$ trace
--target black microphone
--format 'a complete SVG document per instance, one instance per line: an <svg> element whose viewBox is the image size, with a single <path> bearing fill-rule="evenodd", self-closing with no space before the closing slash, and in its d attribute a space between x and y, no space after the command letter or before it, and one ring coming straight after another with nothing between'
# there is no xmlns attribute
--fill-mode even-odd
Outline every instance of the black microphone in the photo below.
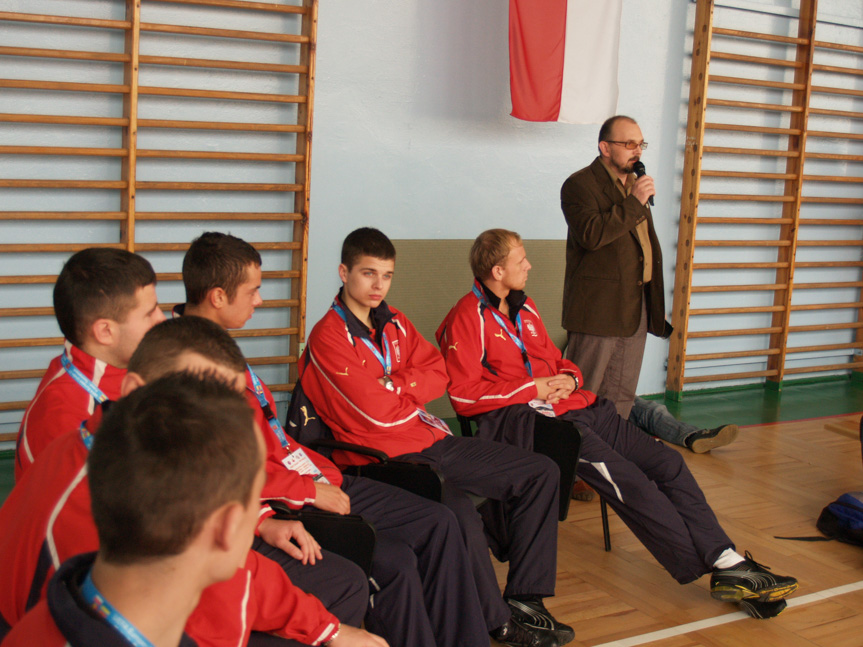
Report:
<svg viewBox="0 0 863 647"><path fill-rule="evenodd" d="M637 178L640 178L646 174L645 165L639 160L634 163L633 164L632 168ZM654 197L655 196L651 195L648 200L649 204L654 207Z"/></svg>

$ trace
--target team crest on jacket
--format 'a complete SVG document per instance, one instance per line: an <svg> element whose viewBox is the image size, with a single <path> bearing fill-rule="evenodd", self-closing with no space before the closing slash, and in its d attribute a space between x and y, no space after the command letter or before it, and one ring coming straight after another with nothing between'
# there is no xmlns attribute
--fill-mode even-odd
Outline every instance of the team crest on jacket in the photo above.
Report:
<svg viewBox="0 0 863 647"><path fill-rule="evenodd" d="M538 335L534 324L532 320L528 319L526 319L525 324L528 330L533 337L537 337Z"/></svg>
<svg viewBox="0 0 863 647"><path fill-rule="evenodd" d="M396 339L391 342L395 357L395 361L400 364L400 350L399 343L397 339Z"/></svg>

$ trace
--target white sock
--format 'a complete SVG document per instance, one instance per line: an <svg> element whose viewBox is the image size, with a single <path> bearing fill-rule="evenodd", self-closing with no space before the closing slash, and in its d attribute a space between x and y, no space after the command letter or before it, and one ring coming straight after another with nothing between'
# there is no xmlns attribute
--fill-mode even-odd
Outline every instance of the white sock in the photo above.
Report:
<svg viewBox="0 0 863 647"><path fill-rule="evenodd" d="M720 555L713 565L713 569L725 569L730 568L746 560L745 558L732 549L727 547Z"/></svg>

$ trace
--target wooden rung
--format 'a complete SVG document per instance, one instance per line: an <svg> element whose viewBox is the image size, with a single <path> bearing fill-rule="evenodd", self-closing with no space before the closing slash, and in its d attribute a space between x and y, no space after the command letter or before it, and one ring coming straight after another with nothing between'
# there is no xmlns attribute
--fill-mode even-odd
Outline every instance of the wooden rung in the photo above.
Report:
<svg viewBox="0 0 863 647"><path fill-rule="evenodd" d="M16 179L0 179L0 187L7 188L37 188L60 189L68 188L79 189L124 189L128 184L124 181L71 180L38 180Z"/></svg>
<svg viewBox="0 0 863 647"><path fill-rule="evenodd" d="M814 137L845 140L863 140L863 133L845 133L826 131L820 131L808 130L808 137ZM863 92L861 92L861 97L863 97Z"/></svg>
<svg viewBox="0 0 863 647"><path fill-rule="evenodd" d="M230 331L232 337L239 338L250 338L263 337L296 335L299 331L298 328L293 328L282 328L260 329L246 329Z"/></svg>
<svg viewBox="0 0 863 647"><path fill-rule="evenodd" d="M863 199L859 198L843 198L819 196L801 196L801 202L806 203L838 204L863 204Z"/></svg>
<svg viewBox="0 0 863 647"><path fill-rule="evenodd" d="M714 338L721 337L772 334L782 332L782 327L772 327L745 329L713 330L706 331L688 332L686 337L689 339Z"/></svg>
<svg viewBox="0 0 863 647"><path fill-rule="evenodd" d="M798 239L797 243L799 247L845 247L849 246L854 247L858 247L863 246L863 240L806 240Z"/></svg>
<svg viewBox="0 0 863 647"><path fill-rule="evenodd" d="M797 283L794 285L795 289L811 289L834 288L854 288L863 287L863 282L822 282L820 283Z"/></svg>
<svg viewBox="0 0 863 647"><path fill-rule="evenodd" d="M110 157L124 157L129 154L127 149L105 148L56 147L52 146L0 146L0 154L41 155L68 156L87 156Z"/></svg>
<svg viewBox="0 0 863 647"><path fill-rule="evenodd" d="M8 432L4 433L0 433L0 442L12 442L16 441L17 437L17 433L13 432Z"/></svg>
<svg viewBox="0 0 863 647"><path fill-rule="evenodd" d="M805 367L786 368L784 372L786 375L807 373L814 372L838 370L851 369L855 369L863 367L863 362L849 362L845 363Z"/></svg>
<svg viewBox="0 0 863 647"><path fill-rule="evenodd" d="M29 401L10 401L8 402L0 402L0 411L10 411L25 410L29 404ZM15 440L18 434L14 433L10 433L9 436L11 436L10 440Z"/></svg>
<svg viewBox="0 0 863 647"><path fill-rule="evenodd" d="M710 130L714 130L757 133L783 135L801 135L801 129L787 128L764 127L745 125L717 123L705 123L705 129Z"/></svg>
<svg viewBox="0 0 863 647"><path fill-rule="evenodd" d="M52 284L56 283L57 275L7 275L5 276L0 276L0 285L23 285Z"/></svg>
<svg viewBox="0 0 863 647"><path fill-rule="evenodd" d="M703 193L699 195L699 200L734 201L772 202L794 202L794 196L770 196L743 194L711 194Z"/></svg>
<svg viewBox="0 0 863 647"><path fill-rule="evenodd" d="M779 157L794 158L799 157L799 152L795 151L789 151L765 149L736 148L734 147L704 146L702 149L703 153L727 154L736 155L748 155L770 157Z"/></svg>
<svg viewBox="0 0 863 647"><path fill-rule="evenodd" d="M9 253L73 253L88 248L93 247L115 249L123 249L126 247L121 243L90 243L56 244L39 243L37 244L0 244L0 252Z"/></svg>
<svg viewBox="0 0 863 647"><path fill-rule="evenodd" d="M286 383L288 384L283 384L267 385L271 392L292 392L295 386L295 383Z"/></svg>
<svg viewBox="0 0 863 647"><path fill-rule="evenodd" d="M305 132L305 127L301 125L233 122L192 121L182 120L139 119L138 124L139 128L154 128L204 130L235 131L264 132L299 133Z"/></svg>
<svg viewBox="0 0 863 647"><path fill-rule="evenodd" d="M7 79L0 79L0 88L32 89L77 92L111 93L122 94L129 94L129 86L125 85L46 81Z"/></svg>
<svg viewBox="0 0 863 647"><path fill-rule="evenodd" d="M814 93L835 94L847 96L863 97L863 90L855 90L825 86L811 86L811 92Z"/></svg>
<svg viewBox="0 0 863 647"><path fill-rule="evenodd" d="M717 75L710 75L710 83L721 83L738 85L770 88L788 90L801 90L805 89L805 84L774 81Z"/></svg>
<svg viewBox="0 0 863 647"><path fill-rule="evenodd" d="M64 341L62 337L53 337L51 338L34 338L12 339L0 339L0 348L25 348L34 347L57 346L62 346Z"/></svg>
<svg viewBox="0 0 863 647"><path fill-rule="evenodd" d="M789 262L750 262L746 263L738 262L722 262L720 263L693 263L692 270L713 270L717 269L721 270L740 269L783 269L789 267Z"/></svg>
<svg viewBox="0 0 863 647"><path fill-rule="evenodd" d="M788 326L788 333L805 332L817 332L837 330L853 330L863 328L863 322L855 322L851 323L823 324Z"/></svg>
<svg viewBox="0 0 863 647"><path fill-rule="evenodd" d="M161 56L139 55L139 63L145 65L153 65L187 67L210 69L225 69L249 71L260 71L293 74L308 74L308 66L302 65L294 65L263 63L248 61L240 61Z"/></svg>
<svg viewBox="0 0 863 647"><path fill-rule="evenodd" d="M698 383L738 379L743 379L763 377L770 377L778 375L778 371L774 369L761 371L745 372L699 376L684 376L683 380L684 384L691 383Z"/></svg>
<svg viewBox="0 0 863 647"><path fill-rule="evenodd" d="M790 309L792 311L828 310L832 309L863 308L863 302L845 302L841 303L808 304L802 305L792 305Z"/></svg>
<svg viewBox="0 0 863 647"><path fill-rule="evenodd" d="M36 369L34 370L24 370L4 371L0 371L0 380L10 380L33 379L41 378L47 369Z"/></svg>
<svg viewBox="0 0 863 647"><path fill-rule="evenodd" d="M859 53L863 54L863 47L840 43L835 43L823 41L815 41L814 46L818 48L838 50L841 51Z"/></svg>
<svg viewBox="0 0 863 647"><path fill-rule="evenodd" d="M298 213L234 212L135 212L136 220L146 221L213 220L225 221L230 220L242 221L246 220L263 221L295 221L302 220L302 215Z"/></svg>
<svg viewBox="0 0 863 647"><path fill-rule="evenodd" d="M693 286L689 289L691 293L707 293L718 292L741 291L774 291L787 289L788 284L747 284L743 285L730 285L708 286Z"/></svg>
<svg viewBox="0 0 863 647"><path fill-rule="evenodd" d="M802 106L790 106L779 104L760 103L707 98L707 106L725 107L783 112L798 113L803 111Z"/></svg>
<svg viewBox="0 0 863 647"><path fill-rule="evenodd" d="M809 43L808 39L784 36L739 30L735 30L724 28L714 27L712 30L713 35L727 36L736 38L749 39L790 44L805 45Z"/></svg>
<svg viewBox="0 0 863 647"><path fill-rule="evenodd" d="M765 349L761 350L737 351L685 355L685 362L732 358L751 357L765 357L779 354L779 349Z"/></svg>
<svg viewBox="0 0 863 647"><path fill-rule="evenodd" d="M809 159L836 160L840 161L863 162L863 155L850 155L842 154L820 153L813 152L811 153L807 152L805 156Z"/></svg>
<svg viewBox="0 0 863 647"><path fill-rule="evenodd" d="M128 30L131 29L131 22L127 21L96 19L53 15L32 14L2 11L0 14L0 20L60 25Z"/></svg>
<svg viewBox="0 0 863 647"><path fill-rule="evenodd" d="M273 12L279 13L302 14L308 13L305 7L299 6L281 5L265 2L255 2L244 0L150 0L154 2L163 2L171 4L183 4L216 7L224 7Z"/></svg>
<svg viewBox="0 0 863 647"><path fill-rule="evenodd" d="M297 278L301 276L300 270L271 270L269 271L262 271L261 275L263 279L286 279ZM157 281L181 281L183 278L181 272L156 273ZM43 278L54 279L48 282L53 283L57 277L48 276Z"/></svg>
<svg viewBox="0 0 863 647"><path fill-rule="evenodd" d="M774 173L752 172L731 171L711 170L702 170L701 177L718 177L731 178L754 179L785 180L792 180L797 178L797 175L792 173Z"/></svg>
<svg viewBox="0 0 863 647"><path fill-rule="evenodd" d="M811 261L809 262L799 261L795 263L795 267L800 268L834 268L857 267L863 267L863 261Z"/></svg>
<svg viewBox="0 0 863 647"><path fill-rule="evenodd" d="M790 346L786 348L786 353L818 352L834 350L839 350L859 348L863 348L863 342L850 342L850 343L818 345L792 347Z"/></svg>
<svg viewBox="0 0 863 647"><path fill-rule="evenodd" d="M221 91L179 88L140 86L138 91L139 95L218 99L253 101L280 103L307 103L307 97L303 96L227 91Z"/></svg>
<svg viewBox="0 0 863 647"><path fill-rule="evenodd" d="M778 217L774 218L724 217L698 217L698 224L743 224L776 225L791 224L794 220L790 218L782 218Z"/></svg>
<svg viewBox="0 0 863 647"><path fill-rule="evenodd" d="M265 32L234 30L168 24L146 23L140 23L141 32L163 33L236 39L265 41L281 43L298 44L309 44L309 37L300 35Z"/></svg>
<svg viewBox="0 0 863 647"><path fill-rule="evenodd" d="M0 46L0 55L45 58L110 62L126 62L130 60L130 56L122 53L82 51L74 50L61 50L37 48L21 47L10 47Z"/></svg>
<svg viewBox="0 0 863 647"><path fill-rule="evenodd" d="M0 214L0 220L125 220L128 215L124 212L46 212L24 211L2 211Z"/></svg>
<svg viewBox="0 0 863 647"><path fill-rule="evenodd" d="M207 159L249 161L280 162L301 162L305 159L303 155L293 154L259 153L223 151L198 151L139 149L136 154L138 158L177 159ZM3 147L0 147L1 153Z"/></svg>
<svg viewBox="0 0 863 647"><path fill-rule="evenodd" d="M728 60L747 63L767 65L789 68L801 68L803 64L798 61L783 59L759 57L715 51L711 51L710 55L711 59L722 60Z"/></svg>
<svg viewBox="0 0 863 647"><path fill-rule="evenodd" d="M140 181L135 183L136 189L151 190L166 190L199 191L203 192L212 191L286 192L295 192L303 190L303 184L279 184L226 182L220 183L190 182ZM1 180L0 186L3 186Z"/></svg>
<svg viewBox="0 0 863 647"><path fill-rule="evenodd" d="M836 73L850 75L863 76L863 70L860 69L826 65L820 64L813 64L812 69L819 72Z"/></svg>
<svg viewBox="0 0 863 647"><path fill-rule="evenodd" d="M268 356L264 357L248 358L247 360L248 364L255 366L266 365L283 364L296 363L298 357L294 356Z"/></svg>
<svg viewBox="0 0 863 647"><path fill-rule="evenodd" d="M0 122L23 123L37 123L50 124L73 125L114 126L121 127L128 126L128 119L124 118L102 117L87 117L68 115L37 115L6 113L0 114Z"/></svg>
<svg viewBox="0 0 863 647"><path fill-rule="evenodd" d="M787 247L791 245L791 241L783 240L695 240L694 247Z"/></svg>
<svg viewBox="0 0 863 647"><path fill-rule="evenodd" d="M818 108L809 107L809 115L837 116L854 119L863 119L863 113L854 111L849 111Z"/></svg>
<svg viewBox="0 0 863 647"><path fill-rule="evenodd" d="M799 225L813 226L824 225L855 226L863 226L863 219L844 219L810 218L801 218L797 221Z"/></svg>
<svg viewBox="0 0 863 647"><path fill-rule="evenodd" d="M143 251L162 252L167 251L187 251L191 243L189 242L181 243L136 243L136 251ZM255 242L250 244L259 251L282 250L295 250L301 248L301 243L297 242Z"/></svg>
<svg viewBox="0 0 863 647"><path fill-rule="evenodd" d="M699 309L691 309L689 312L690 316L725 314L741 314L752 313L779 312L784 310L784 306L779 305L775 306L764 306L742 307L711 308Z"/></svg>

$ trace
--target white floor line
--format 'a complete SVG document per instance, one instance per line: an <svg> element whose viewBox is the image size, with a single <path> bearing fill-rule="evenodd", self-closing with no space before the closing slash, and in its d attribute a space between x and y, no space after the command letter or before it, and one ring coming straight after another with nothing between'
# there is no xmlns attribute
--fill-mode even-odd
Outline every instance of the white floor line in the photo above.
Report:
<svg viewBox="0 0 863 647"><path fill-rule="evenodd" d="M690 623L637 636L604 643L594 647L632 647L701 630L744 619L751 618L747 613L741 611ZM841 595L863 589L863 580L852 584L840 586L803 596L788 598L787 603L789 608L824 600Z"/></svg>

